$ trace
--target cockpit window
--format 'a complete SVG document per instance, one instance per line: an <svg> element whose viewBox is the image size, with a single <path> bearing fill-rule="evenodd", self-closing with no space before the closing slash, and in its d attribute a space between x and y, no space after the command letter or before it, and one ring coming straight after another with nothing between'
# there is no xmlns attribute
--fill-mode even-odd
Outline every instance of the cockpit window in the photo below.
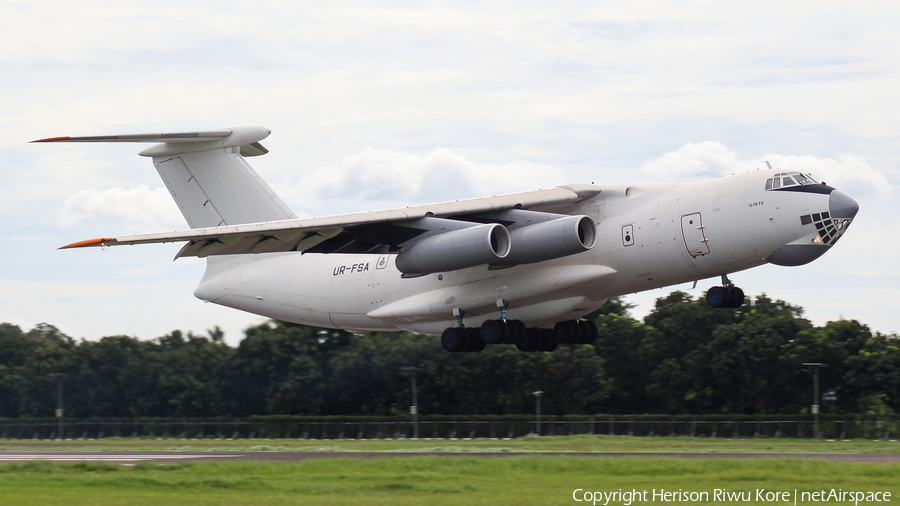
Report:
<svg viewBox="0 0 900 506"><path fill-rule="evenodd" d="M799 183L804 185L807 184L816 184L816 181L810 177L806 175L801 173L802 174L797 174L795 177Z"/></svg>
<svg viewBox="0 0 900 506"><path fill-rule="evenodd" d="M809 175L794 171L789 172L779 173L767 180L765 189L770 190L793 186L818 184L818 182Z"/></svg>

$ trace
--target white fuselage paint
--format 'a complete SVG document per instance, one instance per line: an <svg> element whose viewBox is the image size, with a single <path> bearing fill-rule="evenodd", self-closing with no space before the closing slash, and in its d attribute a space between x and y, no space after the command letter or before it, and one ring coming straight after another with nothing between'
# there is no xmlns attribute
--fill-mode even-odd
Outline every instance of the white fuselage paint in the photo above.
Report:
<svg viewBox="0 0 900 506"><path fill-rule="evenodd" d="M790 242L808 244L816 233L800 223L799 215L828 211L829 195L812 193L765 191L765 181L777 171L761 170L696 183L604 185L598 196L552 212L589 215L597 224L597 245L590 251L554 260L496 270L483 266L404 279L394 265L396 255L278 253L210 258L207 271L194 295L203 300L278 319L316 326L361 330L408 330L434 335L457 323L452 310L461 309L465 326L477 326L486 319L499 318L498 298L508 305L508 318L521 320L531 327L580 317L600 307L608 298L739 271L763 264L771 253Z"/></svg>

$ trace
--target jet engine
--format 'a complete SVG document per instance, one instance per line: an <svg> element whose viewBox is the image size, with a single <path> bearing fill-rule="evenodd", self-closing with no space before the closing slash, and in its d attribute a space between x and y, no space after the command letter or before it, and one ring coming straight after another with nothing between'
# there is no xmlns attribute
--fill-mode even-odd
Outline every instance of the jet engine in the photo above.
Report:
<svg viewBox="0 0 900 506"><path fill-rule="evenodd" d="M396 258L396 266L404 275L418 275L439 272L444 272L497 262L506 257L510 250L510 233L503 225L495 224L477 224L441 233L425 238L402 250Z"/></svg>
<svg viewBox="0 0 900 506"><path fill-rule="evenodd" d="M510 230L511 247L508 256L493 264L502 265L526 264L539 262L575 254L590 250L596 244L597 236L595 223L590 217L583 215L578 216L567 216L529 225L517 227Z"/></svg>

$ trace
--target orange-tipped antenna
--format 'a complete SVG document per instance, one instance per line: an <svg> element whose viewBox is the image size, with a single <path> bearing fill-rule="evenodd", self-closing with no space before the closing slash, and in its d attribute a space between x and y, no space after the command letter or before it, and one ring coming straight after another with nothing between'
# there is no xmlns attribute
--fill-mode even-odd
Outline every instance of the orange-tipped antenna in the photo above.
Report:
<svg viewBox="0 0 900 506"><path fill-rule="evenodd" d="M57 249L65 249L98 246L102 247L114 241L114 238L98 238L94 239L85 240L66 245Z"/></svg>
<svg viewBox="0 0 900 506"><path fill-rule="evenodd" d="M70 136L66 136L62 137L54 137L36 140L29 142L32 143L52 142L61 141L65 141L70 140Z"/></svg>

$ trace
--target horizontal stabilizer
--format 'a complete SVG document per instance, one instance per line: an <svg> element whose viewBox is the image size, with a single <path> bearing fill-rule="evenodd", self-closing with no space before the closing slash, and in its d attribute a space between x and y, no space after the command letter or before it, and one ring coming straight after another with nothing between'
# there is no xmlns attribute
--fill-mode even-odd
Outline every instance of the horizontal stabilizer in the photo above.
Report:
<svg viewBox="0 0 900 506"><path fill-rule="evenodd" d="M194 131L186 132L162 133L157 132L153 133L129 134L98 136L66 137L54 137L32 141L33 143L52 142L162 142L170 143L177 142L203 142L212 140L225 138L232 134L232 129L219 129L217 130Z"/></svg>
<svg viewBox="0 0 900 506"><path fill-rule="evenodd" d="M223 129L165 133L165 132L72 137L68 136L54 137L30 141L34 143L72 142L86 143L91 142L103 143L108 142L126 142L155 143L159 145L150 147L141 152L142 156L154 157L159 156L172 156L184 153L201 151L222 148L239 147L241 156L249 157L262 155L269 152L258 141L267 137L271 132L268 128L251 126Z"/></svg>

